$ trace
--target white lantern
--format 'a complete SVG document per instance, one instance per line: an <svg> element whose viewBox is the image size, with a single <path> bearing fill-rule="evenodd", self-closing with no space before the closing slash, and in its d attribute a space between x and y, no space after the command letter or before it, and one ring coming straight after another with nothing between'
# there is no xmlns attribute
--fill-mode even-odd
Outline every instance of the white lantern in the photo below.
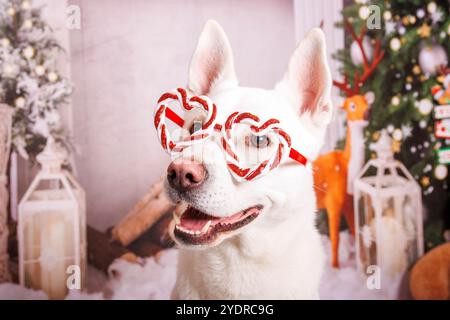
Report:
<svg viewBox="0 0 450 320"><path fill-rule="evenodd" d="M363 168L354 183L354 199L356 234L356 255L358 269L366 273L369 266L377 266L385 274L394 276L402 272L422 255L424 250L423 243L422 201L420 187L402 163L394 159L392 148L392 140L384 129L379 139L371 148L377 153L377 158L369 161Z"/></svg>
<svg viewBox="0 0 450 320"><path fill-rule="evenodd" d="M10 280L10 275L8 269L8 256L7 252L8 234L7 215L8 217L8 194L6 173L10 150L11 140L12 110L10 107L4 104L0 104L0 283Z"/></svg>
<svg viewBox="0 0 450 320"><path fill-rule="evenodd" d="M52 139L48 139L47 145L43 152L37 156L37 161L41 164L42 168L33 181L19 204L18 213L19 269L19 276L21 285L37 289L43 289L51 299L61 299L65 297L69 289L80 289L84 286L86 262L86 235L85 196L84 192L72 175L67 171L60 168L66 156L57 146Z"/></svg>

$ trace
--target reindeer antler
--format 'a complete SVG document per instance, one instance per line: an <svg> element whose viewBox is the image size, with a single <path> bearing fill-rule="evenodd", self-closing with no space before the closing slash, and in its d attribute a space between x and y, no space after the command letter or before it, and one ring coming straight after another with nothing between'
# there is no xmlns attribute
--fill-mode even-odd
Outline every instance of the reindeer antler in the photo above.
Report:
<svg viewBox="0 0 450 320"><path fill-rule="evenodd" d="M376 67L384 57L385 51L381 51L381 43L379 39L375 40L374 51L372 62L369 63L363 44L363 39L367 31L364 25L361 28L359 37L356 33L353 27L350 22L346 19L344 22L345 29L349 32L351 36L358 45L361 51L363 59L363 74L360 76L358 71L355 71L354 81L353 86L350 86L349 81L348 75L344 72L344 81L340 82L333 80L333 84L340 89L345 92L346 96L358 94L361 86L374 71Z"/></svg>

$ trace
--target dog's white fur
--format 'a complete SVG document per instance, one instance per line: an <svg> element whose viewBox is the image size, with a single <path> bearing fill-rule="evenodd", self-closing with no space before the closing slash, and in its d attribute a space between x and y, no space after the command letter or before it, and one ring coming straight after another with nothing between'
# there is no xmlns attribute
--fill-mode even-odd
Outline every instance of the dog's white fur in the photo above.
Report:
<svg viewBox="0 0 450 320"><path fill-rule="evenodd" d="M171 298L181 299L317 299L324 258L318 232L315 226L316 203L311 166L302 166L290 161L262 178L249 182L238 183L232 179L216 140L211 140L202 145L202 160L208 172L208 178L202 186L189 193L180 194L166 185L168 193L174 201L182 200L202 211L215 216L224 217L258 204L264 205L264 209L256 219L246 226L219 238L213 245L201 248L190 247L180 243L180 249L177 279ZM311 161L316 157L323 142L326 127L331 117L332 107L330 102L331 76L327 62L324 35L320 29L313 29L299 45L290 61L285 77L271 90L240 87L235 74L231 49L225 33L215 21L208 21L202 32L192 60L189 75L189 88L195 95L207 95L218 105L218 122L223 122L229 114L236 110L252 112L264 120L278 118L286 132L290 134L295 148ZM197 153L192 151L190 156L198 157Z"/></svg>

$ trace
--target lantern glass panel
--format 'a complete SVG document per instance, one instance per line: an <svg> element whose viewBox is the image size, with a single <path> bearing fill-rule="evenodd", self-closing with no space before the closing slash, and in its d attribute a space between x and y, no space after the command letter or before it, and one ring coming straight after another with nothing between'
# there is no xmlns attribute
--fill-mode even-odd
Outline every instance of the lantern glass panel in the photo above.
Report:
<svg viewBox="0 0 450 320"><path fill-rule="evenodd" d="M371 149L377 153L377 158L370 159L354 182L355 186L354 198L355 218L358 267L364 272L369 265L376 265L386 272L392 275L402 272L423 254L423 233L421 188L403 164L395 159L392 149L392 140L386 130L382 130L381 135L377 142L371 145Z"/></svg>
<svg viewBox="0 0 450 320"><path fill-rule="evenodd" d="M24 260L25 282L26 285L36 289L42 289L48 293L52 298L63 298L67 292L66 281L66 271L68 266L75 264L75 256L73 238L73 219L76 217L75 212L55 210L44 210L24 215L24 230L23 238L25 247L26 247Z"/></svg>
<svg viewBox="0 0 450 320"><path fill-rule="evenodd" d="M365 192L361 192L358 200L358 217L359 231L357 236L357 240L359 244L359 251L360 261L362 266L365 270L370 265L376 264L377 250L372 229L370 224L373 220L375 216L375 211L370 194Z"/></svg>

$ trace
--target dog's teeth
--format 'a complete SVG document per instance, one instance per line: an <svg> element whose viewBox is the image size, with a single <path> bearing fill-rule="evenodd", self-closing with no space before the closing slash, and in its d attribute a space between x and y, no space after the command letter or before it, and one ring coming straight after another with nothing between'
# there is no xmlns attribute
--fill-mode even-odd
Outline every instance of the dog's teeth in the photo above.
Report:
<svg viewBox="0 0 450 320"><path fill-rule="evenodd" d="M212 222L211 221L210 219L204 226L200 232L200 233L204 233L207 232L207 231L209 228Z"/></svg>
<svg viewBox="0 0 450 320"><path fill-rule="evenodd" d="M200 231L198 229L196 232L195 230L195 235L199 235L200 233Z"/></svg>

